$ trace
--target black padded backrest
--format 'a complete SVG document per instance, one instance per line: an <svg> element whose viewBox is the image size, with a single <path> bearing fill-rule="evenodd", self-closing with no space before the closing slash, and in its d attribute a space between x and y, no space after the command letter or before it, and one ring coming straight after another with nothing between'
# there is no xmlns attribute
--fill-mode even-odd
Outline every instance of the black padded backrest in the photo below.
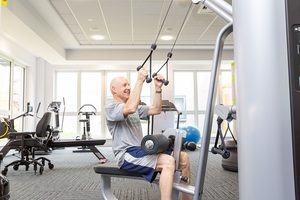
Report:
<svg viewBox="0 0 300 200"><path fill-rule="evenodd" d="M38 123L36 127L36 136L39 137L47 137L50 124L51 120L52 113L50 112L45 112L43 116Z"/></svg>

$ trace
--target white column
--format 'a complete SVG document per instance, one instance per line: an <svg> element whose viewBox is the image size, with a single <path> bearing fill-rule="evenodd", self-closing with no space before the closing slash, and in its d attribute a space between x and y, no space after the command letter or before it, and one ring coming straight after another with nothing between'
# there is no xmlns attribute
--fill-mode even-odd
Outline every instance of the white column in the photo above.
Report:
<svg viewBox="0 0 300 200"><path fill-rule="evenodd" d="M293 168L291 131L291 119L289 91L286 27L285 4L285 0L252 0L250 1L233 1L234 27L234 46L236 69L236 75L237 119L239 135L238 146L239 190L240 200L270 200L295 199Z"/></svg>

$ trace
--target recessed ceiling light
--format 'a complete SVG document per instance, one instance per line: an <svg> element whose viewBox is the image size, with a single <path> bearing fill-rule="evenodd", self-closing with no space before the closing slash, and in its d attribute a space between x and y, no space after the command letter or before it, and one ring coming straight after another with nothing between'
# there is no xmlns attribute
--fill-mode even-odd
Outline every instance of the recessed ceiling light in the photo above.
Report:
<svg viewBox="0 0 300 200"><path fill-rule="evenodd" d="M90 18L86 19L90 22L92 22L94 20Z"/></svg>
<svg viewBox="0 0 300 200"><path fill-rule="evenodd" d="M96 31L100 30L96 27L92 27L88 29L91 31Z"/></svg>
<svg viewBox="0 0 300 200"><path fill-rule="evenodd" d="M173 28L166 28L165 31L168 32L172 32L173 30Z"/></svg>
<svg viewBox="0 0 300 200"><path fill-rule="evenodd" d="M167 35L163 36L160 38L163 40L172 40L173 38L173 36Z"/></svg>
<svg viewBox="0 0 300 200"><path fill-rule="evenodd" d="M104 36L100 35L95 35L91 36L92 39L97 40L103 40L104 38Z"/></svg>

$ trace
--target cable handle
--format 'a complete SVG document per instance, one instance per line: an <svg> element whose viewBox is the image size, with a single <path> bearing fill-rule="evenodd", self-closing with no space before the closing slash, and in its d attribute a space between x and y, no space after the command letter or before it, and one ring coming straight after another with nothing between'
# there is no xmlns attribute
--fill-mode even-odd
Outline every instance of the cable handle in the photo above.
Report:
<svg viewBox="0 0 300 200"><path fill-rule="evenodd" d="M152 80L152 78L147 75L146 80L147 83L150 83ZM144 66L141 65L137 67L137 71L138 71Z"/></svg>
<svg viewBox="0 0 300 200"><path fill-rule="evenodd" d="M167 59L165 63L158 69L160 70L156 70L158 71L154 73L152 75L153 79L156 75L157 76L158 73L165 65L169 65L168 64L169 59L172 57L172 52L169 52L167 55ZM163 79L162 81L165 86L167 86L169 84L168 77L166 78L168 79ZM168 68L167 70L167 75L168 73Z"/></svg>
<svg viewBox="0 0 300 200"><path fill-rule="evenodd" d="M169 83L169 81L165 79L161 80L160 80L166 87ZM157 77L157 72L156 72L152 74L153 79L156 75Z"/></svg>

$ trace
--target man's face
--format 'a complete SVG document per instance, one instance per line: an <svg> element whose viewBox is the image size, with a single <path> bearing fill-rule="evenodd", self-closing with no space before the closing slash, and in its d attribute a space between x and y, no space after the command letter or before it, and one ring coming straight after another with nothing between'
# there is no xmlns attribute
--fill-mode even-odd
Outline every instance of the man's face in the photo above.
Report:
<svg viewBox="0 0 300 200"><path fill-rule="evenodd" d="M116 100L120 100L124 102L125 102L129 99L130 93L131 88L129 82L128 84L128 80L124 78L119 78L115 85L113 87L113 91L115 94Z"/></svg>

